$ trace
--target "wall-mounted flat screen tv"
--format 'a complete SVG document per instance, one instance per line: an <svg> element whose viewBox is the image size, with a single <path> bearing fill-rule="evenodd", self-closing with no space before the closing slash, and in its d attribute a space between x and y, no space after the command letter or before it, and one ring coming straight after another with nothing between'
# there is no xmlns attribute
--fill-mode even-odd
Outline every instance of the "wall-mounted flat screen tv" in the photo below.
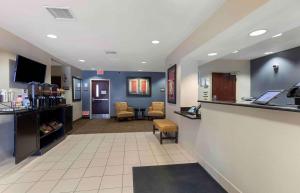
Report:
<svg viewBox="0 0 300 193"><path fill-rule="evenodd" d="M16 69L14 79L15 82L20 82L24 83L35 82L43 83L45 82L45 78L46 70L47 66L38 62L32 60L19 55L17 56L16 65Z"/></svg>

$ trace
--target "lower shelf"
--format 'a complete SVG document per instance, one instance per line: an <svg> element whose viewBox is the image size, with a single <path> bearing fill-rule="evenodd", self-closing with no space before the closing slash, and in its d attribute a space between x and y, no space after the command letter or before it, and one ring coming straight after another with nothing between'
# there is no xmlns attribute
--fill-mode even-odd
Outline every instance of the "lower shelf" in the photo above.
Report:
<svg viewBox="0 0 300 193"><path fill-rule="evenodd" d="M42 139L51 135L56 132L57 132L61 131L59 130L63 128L61 127L57 129L55 129L52 131L48 133L44 134L40 136L40 139Z"/></svg>
<svg viewBox="0 0 300 193"><path fill-rule="evenodd" d="M65 139L67 137L64 135L61 136L55 139L50 143L47 144L43 146L37 151L36 155L41 155L45 153L51 149Z"/></svg>

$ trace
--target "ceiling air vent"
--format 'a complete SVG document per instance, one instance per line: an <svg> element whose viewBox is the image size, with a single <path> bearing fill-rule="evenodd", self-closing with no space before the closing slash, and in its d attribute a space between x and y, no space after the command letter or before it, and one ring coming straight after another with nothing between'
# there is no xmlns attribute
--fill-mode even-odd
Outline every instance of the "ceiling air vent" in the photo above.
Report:
<svg viewBox="0 0 300 193"><path fill-rule="evenodd" d="M118 53L115 51L106 51L104 52L108 55L116 55Z"/></svg>
<svg viewBox="0 0 300 193"><path fill-rule="evenodd" d="M46 7L46 8L55 19L74 19L74 18L71 12L68 8L50 7Z"/></svg>

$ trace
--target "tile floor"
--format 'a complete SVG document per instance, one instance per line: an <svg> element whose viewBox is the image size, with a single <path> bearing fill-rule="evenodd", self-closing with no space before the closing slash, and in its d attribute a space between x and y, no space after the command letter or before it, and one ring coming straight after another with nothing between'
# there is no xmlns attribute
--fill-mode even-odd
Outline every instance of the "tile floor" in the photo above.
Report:
<svg viewBox="0 0 300 193"><path fill-rule="evenodd" d="M157 138L151 133L127 133L70 135L64 141L47 153L42 156L37 157L28 163L0 179L0 193L97 193L133 193L132 167L139 166L161 165L183 163L195 162L194 158L182 149L180 145L171 143L160 145Z"/></svg>

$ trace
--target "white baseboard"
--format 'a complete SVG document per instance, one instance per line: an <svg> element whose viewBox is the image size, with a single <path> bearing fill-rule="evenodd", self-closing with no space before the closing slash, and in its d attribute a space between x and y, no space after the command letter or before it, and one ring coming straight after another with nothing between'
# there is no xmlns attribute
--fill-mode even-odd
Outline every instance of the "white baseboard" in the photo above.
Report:
<svg viewBox="0 0 300 193"><path fill-rule="evenodd" d="M196 158L198 162L213 178L229 193L242 193L242 191L240 190L231 182L215 168L208 162L203 159L201 155L200 155L193 149L188 148L185 144L181 143L180 144L185 150Z"/></svg>
<svg viewBox="0 0 300 193"><path fill-rule="evenodd" d="M199 164L217 181L228 193L242 193L242 191L240 190L231 182L223 175L209 163L206 161L200 158L196 158L199 160Z"/></svg>

